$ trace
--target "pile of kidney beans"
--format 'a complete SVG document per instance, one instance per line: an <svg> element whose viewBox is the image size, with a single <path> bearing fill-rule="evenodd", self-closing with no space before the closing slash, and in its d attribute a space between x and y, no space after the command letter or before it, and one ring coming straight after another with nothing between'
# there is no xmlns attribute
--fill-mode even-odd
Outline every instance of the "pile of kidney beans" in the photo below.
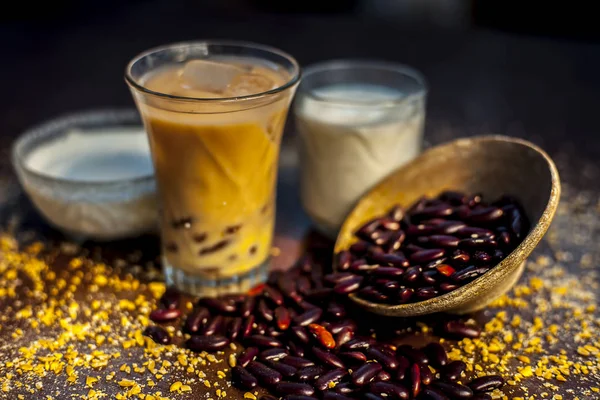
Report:
<svg viewBox="0 0 600 400"><path fill-rule="evenodd" d="M350 248L337 254L336 265L337 273L326 277L337 293L354 293L367 300L378 303L399 304L426 300L454 290L472 281L485 273L509 254L522 241L529 229L529 223L519 203L513 197L505 196L490 204L484 203L481 195L468 195L457 192L447 191L432 199L422 198L405 211L399 206L394 207L387 213L366 223L354 233L358 239Z"/></svg>
<svg viewBox="0 0 600 400"><path fill-rule="evenodd" d="M348 290L339 290L346 280L331 271L331 248L313 250L288 271L275 271L271 273L267 284L247 294L229 295L216 298L201 298L189 314L182 317L181 294L169 288L149 317L159 324L183 318L182 330L190 335L185 344L190 350L213 352L225 350L232 341L245 346L237 356L237 364L231 371L233 383L237 388L250 391L261 385L272 394L262 396L263 400L283 399L288 400L409 399L436 400L457 399L488 400L492 398L488 392L505 384L501 376L489 375L467 380L464 374L467 365L461 361L449 361L445 350L437 341L418 348L407 344L397 345L399 338L421 321L431 324L438 334L458 339L467 337L474 338L480 335L479 327L452 317L437 315L428 322L426 316L418 319L394 319L366 314L347 300ZM400 228L406 231L406 247L409 243L419 247L417 238L454 234L459 230L441 231L441 226L449 226L450 215L461 212L464 230L468 225L471 233L467 239L484 239L498 243L494 248L507 255L508 245L500 245L506 235L510 244L521 238L526 230L522 214L515 202L506 198L487 206L482 205L480 196L461 197L447 192L435 200L422 200L404 214L395 208L389 219L378 220L376 229L370 232L381 232L390 237L399 237ZM171 341L169 334L158 324L147 328L145 333L158 343L167 344ZM502 219L511 214L512 225L496 224L491 216L499 213L502 209ZM401 245L396 250L388 244L382 254L397 255ZM413 231L424 231L425 227L439 229L426 231L431 235L413 235ZM367 247L385 248L370 238ZM488 230L495 236L471 236ZM473 259L477 251L489 252L484 249L465 252ZM387 268L410 269L410 264L406 266L387 266ZM442 211L445 204L450 204L453 211ZM374 279L367 272L364 279L367 283ZM425 250L418 249L408 255L409 261L411 255ZM330 256L317 257L319 251Z"/></svg>

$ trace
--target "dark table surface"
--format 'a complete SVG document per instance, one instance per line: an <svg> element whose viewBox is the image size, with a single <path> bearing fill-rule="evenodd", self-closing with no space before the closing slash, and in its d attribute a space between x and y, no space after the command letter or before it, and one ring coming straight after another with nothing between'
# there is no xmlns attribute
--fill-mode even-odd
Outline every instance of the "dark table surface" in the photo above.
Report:
<svg viewBox="0 0 600 400"><path fill-rule="evenodd" d="M551 323L560 324L556 342L548 340L541 353L506 349L516 355L530 355L531 365L564 351L568 360L566 382L556 380L557 372L548 379L533 376L506 387L508 396L574 399L600 398L600 394L589 389L600 385L597 354L582 356L577 349L600 341L600 321L593 308L597 303L600 220L600 139L596 120L600 107L600 44L520 36L482 30L440 31L410 31L392 22L342 17L297 16L241 13L237 15L206 14L188 4L134 3L119 13L103 12L100 17L88 15L74 21L66 17L53 22L1 26L3 95L0 99L0 200L3 225L25 243L37 238L46 243L45 258L59 275L67 272L66 239L43 223L21 192L10 165L9 146L20 132L32 125L64 113L93 108L131 107L132 101L121 76L125 65L136 53L153 46L176 41L205 38L230 38L266 43L290 52L304 65L331 58L375 58L407 63L421 70L429 81L428 114L425 139L434 144L457 137L488 133L499 133L526 138L542 146L557 162L563 183L562 205L548 237L537 250L521 283L525 285L534 275L546 279L546 289L534 294L513 293L511 299L475 317L485 322L498 319L497 312L506 310L509 322L516 313L530 324L513 328L525 344L531 337L535 316L541 316L546 330ZM109 371L118 370L122 363L143 360L142 350L123 354L124 358L92 372L101 382L86 384L84 372L74 384L67 385L64 374L36 376L6 362L21 355L18 349L42 338L57 339L55 330L34 329L13 316L28 302L26 292L17 290L17 296L0 295L0 385L6 384L8 392L0 390L0 399L15 399L18 393L29 399L42 399L41 392L60 399L88 393L90 388L105 389L112 397L122 389L104 379ZM278 193L277 246L283 251L274 264L286 268L301 252L301 239L310 226L299 206L292 126L287 129ZM85 243L78 254L112 263L116 258L125 259L127 264L140 264L138 250L143 249L142 259L155 256L157 238L147 237L132 241L108 244ZM0 272L4 274L0 287L11 287L9 255L21 254L5 242ZM197 382L191 385L195 394L216 392ZM524 367L512 359L508 373L518 373ZM157 383L166 396L172 379ZM575 366L590 361L588 375ZM168 393L173 398L197 398L184 393ZM92 299L83 295L80 306L87 307ZM94 270L85 270L84 278L94 279ZM149 293L144 284L132 293ZM528 296L525 307L514 299ZM507 333L490 330L488 338ZM135 379L142 382L147 377L141 372ZM101 288L99 298L105 298L108 294ZM19 326L25 333L14 335ZM176 372L184 380L186 371ZM43 302L36 305L47 311ZM117 291L116 298L126 296ZM41 390L34 385L42 381Z"/></svg>

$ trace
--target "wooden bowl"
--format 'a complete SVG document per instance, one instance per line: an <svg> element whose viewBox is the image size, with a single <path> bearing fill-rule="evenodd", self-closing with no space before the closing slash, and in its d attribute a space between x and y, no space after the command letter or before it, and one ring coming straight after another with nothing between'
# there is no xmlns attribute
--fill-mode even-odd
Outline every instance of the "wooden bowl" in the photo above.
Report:
<svg viewBox="0 0 600 400"><path fill-rule="evenodd" d="M493 200L504 194L511 194L519 199L531 223L531 230L520 245L502 261L479 278L451 292L421 302L393 305L373 303L351 294L351 299L369 311L382 315L403 317L445 312L460 314L474 311L483 308L493 300L505 293L518 281L524 269L525 261L542 238L549 227L559 203L560 191L560 180L555 164L545 152L535 145L524 140L504 136L490 135L460 139L429 149L411 162L389 175L360 200L343 224L335 245L335 253L349 248L356 240L354 232L367 221L383 214L394 205L408 206L424 195L435 196L445 190L456 190L468 193L483 193L484 199Z"/></svg>

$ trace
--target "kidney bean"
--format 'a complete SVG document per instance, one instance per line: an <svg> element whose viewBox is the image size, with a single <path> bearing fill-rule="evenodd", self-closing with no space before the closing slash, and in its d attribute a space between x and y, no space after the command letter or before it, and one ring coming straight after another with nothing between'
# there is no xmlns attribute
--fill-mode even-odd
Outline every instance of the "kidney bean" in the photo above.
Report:
<svg viewBox="0 0 600 400"><path fill-rule="evenodd" d="M251 314L254 309L255 303L255 297L251 296L247 296L245 300L242 303L239 308L240 313L242 317L247 318Z"/></svg>
<svg viewBox="0 0 600 400"><path fill-rule="evenodd" d="M464 250L458 249L452 253L451 260L455 262L455 264L462 265L467 264L470 260L470 254Z"/></svg>
<svg viewBox="0 0 600 400"><path fill-rule="evenodd" d="M323 395L323 400L353 400L353 398L344 395L340 393L329 391L325 391Z"/></svg>
<svg viewBox="0 0 600 400"><path fill-rule="evenodd" d="M272 386L280 382L283 376L278 372L257 361L252 361L247 364L246 370L255 377L263 384L267 386Z"/></svg>
<svg viewBox="0 0 600 400"><path fill-rule="evenodd" d="M440 293L433 287L419 287L415 292L415 297L416 297L421 300L425 300L430 299L437 296Z"/></svg>
<svg viewBox="0 0 600 400"><path fill-rule="evenodd" d="M242 366L243 367L244 367L257 356L259 352L258 348L254 347L247 347L237 358L237 364Z"/></svg>
<svg viewBox="0 0 600 400"><path fill-rule="evenodd" d="M399 250L404 242L406 238L406 233L402 230L398 230L391 234L386 243L385 244L385 248L386 252L390 252Z"/></svg>
<svg viewBox="0 0 600 400"><path fill-rule="evenodd" d="M326 348L331 349L335 348L336 344L334 339L332 335L326 328L321 325L312 323L308 327L309 331L310 331L321 345Z"/></svg>
<svg viewBox="0 0 600 400"><path fill-rule="evenodd" d="M260 361L268 360L277 361L287 356L288 356L288 351L282 348L272 348L270 349L266 349L259 353L258 357Z"/></svg>
<svg viewBox="0 0 600 400"><path fill-rule="evenodd" d="M272 286L266 285L263 292L263 296L273 302L275 306L279 306L283 305L284 300L281 292Z"/></svg>
<svg viewBox="0 0 600 400"><path fill-rule="evenodd" d="M205 351L209 352L213 352L221 350L225 348L230 342L226 337L217 335L211 336L193 336L187 340L186 345L190 350L197 352Z"/></svg>
<svg viewBox="0 0 600 400"><path fill-rule="evenodd" d="M406 357L414 363L418 364L423 365L429 364L429 359L425 353L409 345L402 345L397 348L397 353Z"/></svg>
<svg viewBox="0 0 600 400"><path fill-rule="evenodd" d="M232 301L228 300L206 297L202 298L198 301L198 305L220 312L219 313L227 314L236 312L237 308L236 303Z"/></svg>
<svg viewBox="0 0 600 400"><path fill-rule="evenodd" d="M201 334L207 336L213 335L217 333L221 333L224 329L224 319L222 315L218 315L208 320L208 322L200 331Z"/></svg>
<svg viewBox="0 0 600 400"><path fill-rule="evenodd" d="M421 275L421 279L425 285L429 285L429 286L438 284L437 283L440 275L436 268L435 270L426 271Z"/></svg>
<svg viewBox="0 0 600 400"><path fill-rule="evenodd" d="M441 372L441 376L446 380L450 381L454 381L458 380L466 369L466 365L463 361L457 360L449 363Z"/></svg>
<svg viewBox="0 0 600 400"><path fill-rule="evenodd" d="M447 354L444 348L438 343L432 342L425 346L423 350L428 357L431 364L437 368L444 367L448 363L448 359Z"/></svg>
<svg viewBox="0 0 600 400"><path fill-rule="evenodd" d="M501 376L495 375L487 375L489 376L484 376L471 380L467 385L475 392L484 392L491 391L502 386L504 384L504 380Z"/></svg>
<svg viewBox="0 0 600 400"><path fill-rule="evenodd" d="M449 205L445 204L436 205L424 207L411 215L411 220L413 219L417 220L421 220L429 218L434 218L448 216L453 213L453 207Z"/></svg>
<svg viewBox="0 0 600 400"><path fill-rule="evenodd" d="M365 353L369 359L377 361L380 364L388 371L392 371L398 368L398 362L395 356L374 347L371 347L365 351Z"/></svg>
<svg viewBox="0 0 600 400"><path fill-rule="evenodd" d="M359 289L364 277L359 276L355 277L347 280L338 284L334 287L334 291L339 294L346 294L351 293Z"/></svg>
<svg viewBox="0 0 600 400"><path fill-rule="evenodd" d="M357 241L350 246L349 251L354 255L358 255L360 256L366 254L368 250L371 245L368 242L364 241Z"/></svg>
<svg viewBox="0 0 600 400"><path fill-rule="evenodd" d="M397 362L398 366L397 367L395 377L396 375L396 380L400 381L404 380L407 375L410 366L410 362L406 357L399 355L401 356L397 356Z"/></svg>
<svg viewBox="0 0 600 400"><path fill-rule="evenodd" d="M436 387L449 396L454 399L470 399L473 395L473 391L467 386L454 382L448 382L437 380L431 384Z"/></svg>
<svg viewBox="0 0 600 400"><path fill-rule="evenodd" d="M323 363L332 367L344 368L345 366L341 359L334 354L328 351L323 350L315 346L312 350L313 355Z"/></svg>
<svg viewBox="0 0 600 400"><path fill-rule="evenodd" d="M356 331L357 327L356 323L352 320L344 320L340 321L337 321L330 324L328 328L332 334L337 334L341 332L344 328L347 328L352 331Z"/></svg>
<svg viewBox="0 0 600 400"><path fill-rule="evenodd" d="M169 344L172 341L167 331L161 327L153 325L154 326L149 326L144 329L143 335L151 338L154 342L165 345Z"/></svg>
<svg viewBox="0 0 600 400"><path fill-rule="evenodd" d="M290 325L291 321L290 314L287 308L283 307L284 306L280 306L275 309L274 313L277 326L280 330L284 331L288 329Z"/></svg>
<svg viewBox="0 0 600 400"><path fill-rule="evenodd" d="M302 326L307 326L319 320L323 314L323 310L319 308L313 308L299 315L293 320L294 324Z"/></svg>
<svg viewBox="0 0 600 400"><path fill-rule="evenodd" d="M315 391L313 387L309 385L304 383L289 382L285 382L281 381L275 385L274 390L281 395L296 395L309 396L313 395Z"/></svg>
<svg viewBox="0 0 600 400"><path fill-rule="evenodd" d="M305 358L297 356L287 356L280 361L284 363L292 366L298 369L314 365L314 362Z"/></svg>
<svg viewBox="0 0 600 400"><path fill-rule="evenodd" d="M366 286L368 287L361 288L358 292L359 296L365 299L375 301L380 303L384 303L388 301L388 296L384 294L370 286Z"/></svg>
<svg viewBox="0 0 600 400"><path fill-rule="evenodd" d="M414 284L419 278L421 275L422 270L421 267L417 266L414 266L407 268L402 275L402 280L405 284L410 285Z"/></svg>
<svg viewBox="0 0 600 400"><path fill-rule="evenodd" d="M240 366L236 366L232 368L231 373L233 382L236 386L241 387L247 390L250 390L254 388L258 385L258 380L244 368Z"/></svg>
<svg viewBox="0 0 600 400"><path fill-rule="evenodd" d="M445 253L445 249L426 249L424 250L416 251L409 256L409 258L412 263L419 264L427 263L439 258L443 257Z"/></svg>
<svg viewBox="0 0 600 400"><path fill-rule="evenodd" d="M159 302L163 308L168 309L174 309L178 308L181 300L181 293L177 289L173 287L168 287L160 299Z"/></svg>
<svg viewBox="0 0 600 400"><path fill-rule="evenodd" d="M363 365L354 371L351 376L352 382L357 386L363 386L367 384L374 379L377 374L382 370L382 366L376 362L370 362Z"/></svg>
<svg viewBox="0 0 600 400"><path fill-rule="evenodd" d="M352 261L352 253L349 251L342 251L336 255L336 262L337 270L344 271L348 269Z"/></svg>
<svg viewBox="0 0 600 400"><path fill-rule="evenodd" d="M389 254L385 254L374 254L369 256L369 261L375 264L382 266L401 268L405 268L409 266L409 262L404 255L400 253Z"/></svg>
<svg viewBox="0 0 600 400"><path fill-rule="evenodd" d="M337 273L333 273L325 275L324 278L325 282L329 283L333 285L337 284L344 281L353 278L358 275L348 272L339 272Z"/></svg>
<svg viewBox="0 0 600 400"><path fill-rule="evenodd" d="M390 381L392 377L391 378L391 374L384 370L383 370L379 372L374 379L374 381Z"/></svg>
<svg viewBox="0 0 600 400"><path fill-rule="evenodd" d="M204 307L197 307L188 315L184 324L184 329L186 332L194 334L199 332L202 327L207 323L210 316L209 310Z"/></svg>
<svg viewBox="0 0 600 400"><path fill-rule="evenodd" d="M252 335L247 337L246 340L248 343L259 348L264 347L272 347L276 348L279 347L283 347L283 344L278 340L274 338L262 335L256 334L258 335Z"/></svg>
<svg viewBox="0 0 600 400"><path fill-rule="evenodd" d="M308 366L298 370L294 377L301 382L312 382L318 378L328 370L325 367L320 365L311 365L313 366Z"/></svg>
<svg viewBox="0 0 600 400"><path fill-rule="evenodd" d="M315 383L315 389L322 391L328 389L331 384L336 384L341 381L342 378L348 374L347 370L343 368L337 368L325 373L318 378Z"/></svg>
<svg viewBox="0 0 600 400"><path fill-rule="evenodd" d="M383 396L387 398L406 400L410 399L409 392L405 387L398 383L382 382L375 382L369 385L370 392Z"/></svg>
<svg viewBox="0 0 600 400"><path fill-rule="evenodd" d="M367 358L365 354L359 351L345 351L347 352L342 352L338 353L338 356L348 364L352 365L358 363L362 364L367 361Z"/></svg>
<svg viewBox="0 0 600 400"><path fill-rule="evenodd" d="M421 369L419 364L413 364L409 369L409 378L411 389L411 393L413 397L417 397L421 390ZM424 367L427 368L427 366Z"/></svg>
<svg viewBox="0 0 600 400"><path fill-rule="evenodd" d="M449 400L449 398L440 390L434 387L425 387L422 392L420 397L424 400Z"/></svg>
<svg viewBox="0 0 600 400"><path fill-rule="evenodd" d="M240 334L241 338L245 338L249 336L252 333L254 321L254 317L251 313L244 321L240 330Z"/></svg>
<svg viewBox="0 0 600 400"><path fill-rule="evenodd" d="M375 394L373 393L364 393L363 395L366 400L384 400L387 399L383 397Z"/></svg>
<svg viewBox="0 0 600 400"><path fill-rule="evenodd" d="M426 246L448 248L454 248L458 246L460 239L456 237L447 235L433 235L429 236L422 236L418 238L418 242L422 245Z"/></svg>
<svg viewBox="0 0 600 400"><path fill-rule="evenodd" d="M335 340L336 346L341 346L346 343L350 341L354 336L354 331L347 327L345 328L344 328L336 335Z"/></svg>
<svg viewBox="0 0 600 400"><path fill-rule="evenodd" d="M372 270L371 273L373 276L384 277L397 277L403 275L404 271L403 269L394 267L388 267L378 266L378 267Z"/></svg>
<svg viewBox="0 0 600 400"><path fill-rule="evenodd" d="M436 225L422 223L417 225L410 225L406 228L405 232L408 237L417 237L426 235L430 235L435 234L438 228ZM418 249L424 249L411 243L405 246L406 251L413 252L418 251Z"/></svg>
<svg viewBox="0 0 600 400"><path fill-rule="evenodd" d="M182 312L178 309L156 309L150 313L149 317L153 322L160 323L171 321L180 317Z"/></svg>
<svg viewBox="0 0 600 400"><path fill-rule="evenodd" d="M256 324L254 331L255 334L262 335L267 335L267 331L268 327L265 322L260 322Z"/></svg>
<svg viewBox="0 0 600 400"><path fill-rule="evenodd" d="M358 259L351 264L349 268L350 271L356 273L360 273L358 274L365 272L370 271L378 267L380 265L368 263L366 259Z"/></svg>
<svg viewBox="0 0 600 400"><path fill-rule="evenodd" d="M467 249L485 249L494 248L498 245L496 241L492 239L483 237L484 238L471 238L461 239L459 243L459 247Z"/></svg>
<svg viewBox="0 0 600 400"><path fill-rule="evenodd" d="M352 382L343 382L339 384L334 388L335 392L346 395L350 395L355 392L359 390L359 388L351 383Z"/></svg>
<svg viewBox="0 0 600 400"><path fill-rule="evenodd" d="M488 266L478 266L472 265L454 273L450 278L455 282L459 283L474 279L482 275L491 268Z"/></svg>

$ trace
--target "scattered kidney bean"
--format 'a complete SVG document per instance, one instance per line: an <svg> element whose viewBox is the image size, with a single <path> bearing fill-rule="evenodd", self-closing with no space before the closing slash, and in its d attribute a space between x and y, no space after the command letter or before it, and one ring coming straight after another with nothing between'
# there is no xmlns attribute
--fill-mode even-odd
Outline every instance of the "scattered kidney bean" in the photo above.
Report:
<svg viewBox="0 0 600 400"><path fill-rule="evenodd" d="M489 398L485 392L504 385L501 376L484 376L469 380L462 376L467 366L461 361L449 362L447 353L439 343L431 343L421 349L405 344L394 347L385 340L401 333L403 328L360 313L348 306L347 293L356 293L370 300L393 304L417 301L454 290L488 270L493 262L501 260L516 246L518 239L510 224L515 206L494 204L486 214L480 197L445 193L435 200L424 199L406 213L397 207L386 216L372 220L362 228L362 239L327 263L334 262L337 272L332 272L310 256L302 258L289 272L271 272L267 284L258 286L246 295L233 295L201 299L184 321L183 330L191 336L185 344L193 351L223 352L232 340L245 346L231 371L233 384L246 391L260 385L281 397L261 396L266 400L281 398L294 400L319 399L324 400L375 399L438 400L468 398L482 400ZM454 319L434 321L435 332L452 338L479 337L480 328ZM169 292L159 302L158 315L178 310L181 302L176 292ZM144 333L159 343L168 343L159 332L167 334L160 326L149 326ZM525 235L523 214L519 211L517 230ZM492 218L500 208L504 215L497 219ZM461 271L465 280L456 279Z"/></svg>

